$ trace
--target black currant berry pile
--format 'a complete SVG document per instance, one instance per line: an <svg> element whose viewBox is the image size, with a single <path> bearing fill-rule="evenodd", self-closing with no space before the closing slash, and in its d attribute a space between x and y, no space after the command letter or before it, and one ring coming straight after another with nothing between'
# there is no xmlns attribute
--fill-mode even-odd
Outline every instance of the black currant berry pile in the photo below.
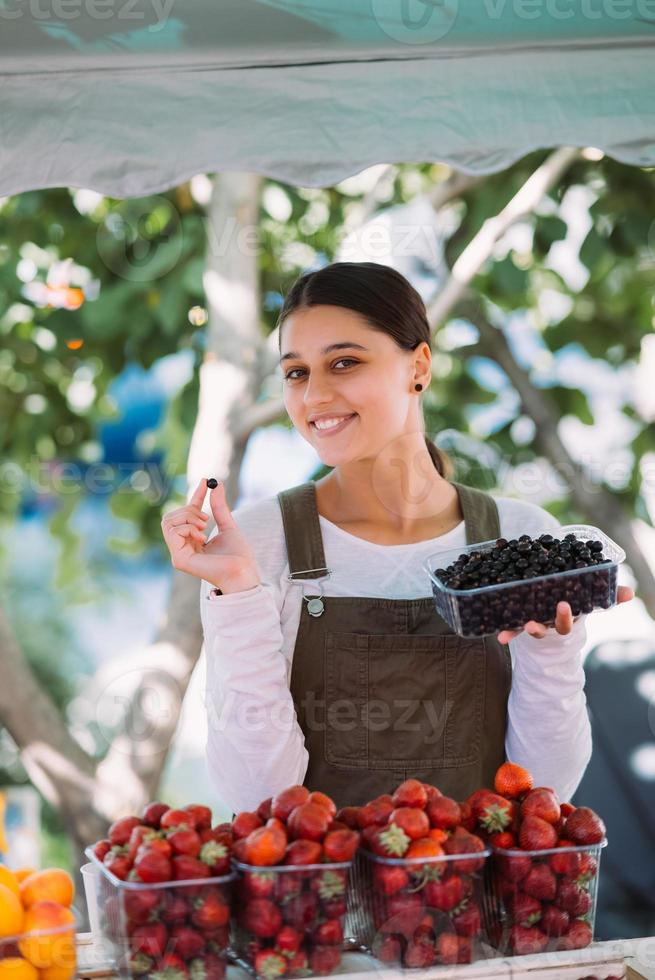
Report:
<svg viewBox="0 0 655 980"><path fill-rule="evenodd" d="M510 540L500 538L490 547L465 553L447 568L435 568L432 574L447 587L464 593L456 597L445 593L433 583L432 587L438 612L461 635L481 635L507 629L520 629L530 619L547 624L554 624L557 602L569 601L574 616L590 612L596 607L609 608L616 600L616 564L604 556L602 542L569 534L560 539L544 533L536 539L525 534ZM466 591L506 584L508 587L465 595ZM455 615L459 609L459 624Z"/></svg>

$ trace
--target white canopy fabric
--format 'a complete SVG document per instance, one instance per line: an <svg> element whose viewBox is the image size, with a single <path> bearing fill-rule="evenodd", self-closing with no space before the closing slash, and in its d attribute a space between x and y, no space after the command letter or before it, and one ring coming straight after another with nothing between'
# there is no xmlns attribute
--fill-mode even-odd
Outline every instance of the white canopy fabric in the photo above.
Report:
<svg viewBox="0 0 655 980"><path fill-rule="evenodd" d="M655 0L0 0L0 195L53 186L87 187L119 198L165 190L197 173L230 170L252 171L303 186L328 186L375 163L442 161L470 174L499 171L533 149L560 146L593 146L626 163L655 167Z"/></svg>

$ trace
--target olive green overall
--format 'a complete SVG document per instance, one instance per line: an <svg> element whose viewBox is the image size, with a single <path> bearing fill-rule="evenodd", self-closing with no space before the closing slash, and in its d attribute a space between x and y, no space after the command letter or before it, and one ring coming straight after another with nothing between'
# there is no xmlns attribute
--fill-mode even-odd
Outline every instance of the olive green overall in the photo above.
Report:
<svg viewBox="0 0 655 980"><path fill-rule="evenodd" d="M512 665L508 648L491 635L480 638L463 638L455 634L436 611L432 596L410 599L320 596L321 588L300 586L305 592L294 652L290 688L309 757L305 786L331 794L338 806L359 805L393 789L404 779L414 777L438 786L443 793L461 801L476 788L493 785L494 772L505 760L505 738ZM319 579L328 576L313 480L278 494L283 519L291 581ZM489 494L455 483L465 523L467 545L501 536L496 502Z"/></svg>

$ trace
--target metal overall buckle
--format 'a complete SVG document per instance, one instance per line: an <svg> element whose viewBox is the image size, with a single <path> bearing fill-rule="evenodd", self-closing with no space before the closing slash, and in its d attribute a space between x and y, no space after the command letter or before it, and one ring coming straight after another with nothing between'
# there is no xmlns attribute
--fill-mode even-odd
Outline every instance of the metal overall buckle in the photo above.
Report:
<svg viewBox="0 0 655 980"><path fill-rule="evenodd" d="M321 583L321 579L330 577L332 569L328 568L326 574L310 581L318 583L319 597L309 598L303 594L302 598L307 602L307 610L309 614L314 617L318 617L322 615L324 611L325 605L323 597L324 595ZM314 571L321 571L320 568L297 571L287 575L287 580L294 584L298 584L293 577L295 575L305 574ZM302 580L299 584L304 585L306 581Z"/></svg>

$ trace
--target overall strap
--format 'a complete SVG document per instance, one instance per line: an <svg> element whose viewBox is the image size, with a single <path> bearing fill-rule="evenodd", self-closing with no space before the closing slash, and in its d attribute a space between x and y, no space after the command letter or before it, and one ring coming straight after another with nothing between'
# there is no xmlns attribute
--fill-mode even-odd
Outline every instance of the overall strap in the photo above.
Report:
<svg viewBox="0 0 655 980"><path fill-rule="evenodd" d="M312 480L295 487L284 490L277 494L281 510L291 578L295 580L315 579L325 576L330 572L326 565L316 500L315 485Z"/></svg>
<svg viewBox="0 0 655 980"><path fill-rule="evenodd" d="M497 539L500 535L500 524L497 506L494 497L489 493L451 481L457 490L465 522L466 536L466 544L473 544L488 540Z"/></svg>

